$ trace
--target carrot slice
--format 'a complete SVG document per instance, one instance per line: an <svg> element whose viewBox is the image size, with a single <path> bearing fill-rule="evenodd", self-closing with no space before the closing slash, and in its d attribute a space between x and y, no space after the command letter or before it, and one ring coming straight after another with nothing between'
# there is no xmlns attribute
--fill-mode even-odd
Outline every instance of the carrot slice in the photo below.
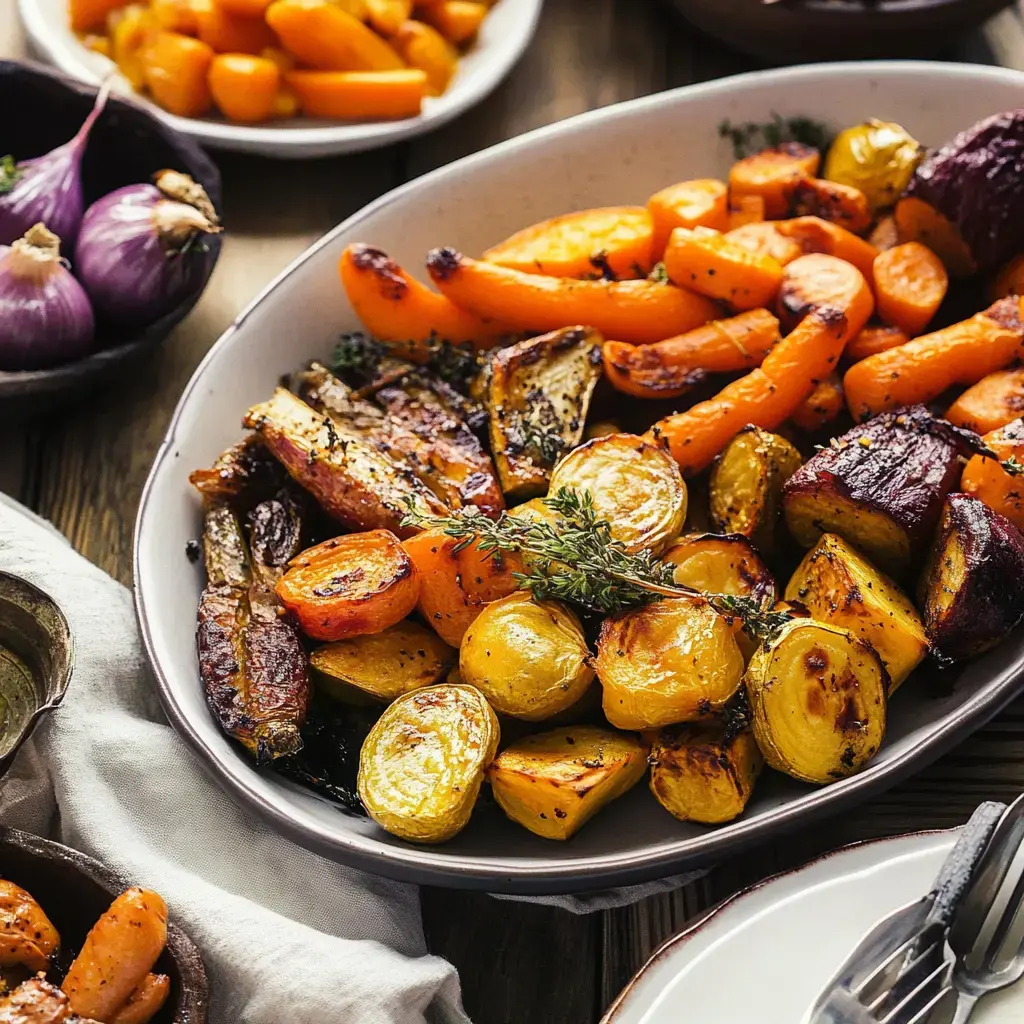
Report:
<svg viewBox="0 0 1024 1024"><path fill-rule="evenodd" d="M1012 295L1024 295L1024 255L1018 255L1011 260L999 273L993 282L991 293L991 297L993 301Z"/></svg>
<svg viewBox="0 0 1024 1024"><path fill-rule="evenodd" d="M423 6L420 16L438 30L456 46L462 46L470 42L476 35L487 13L487 4L478 0L441 0Z"/></svg>
<svg viewBox="0 0 1024 1024"><path fill-rule="evenodd" d="M841 379L837 373L833 372L826 378L818 382L811 393L790 417L795 425L808 432L815 432L834 420L845 409L845 399Z"/></svg>
<svg viewBox="0 0 1024 1024"><path fill-rule="evenodd" d="M307 116L346 120L399 118L412 117L419 115L427 89L427 75L420 69L405 69L394 71L293 71L285 73L285 81L297 96L301 109Z"/></svg>
<svg viewBox="0 0 1024 1024"><path fill-rule="evenodd" d="M180 117L199 117L204 115L213 103L208 84L208 73L215 56L211 47L197 39L177 33L162 31L157 33L143 51L142 58L145 82L154 100L166 110Z"/></svg>
<svg viewBox="0 0 1024 1024"><path fill-rule="evenodd" d="M835 257L817 253L802 256L785 267L778 292L777 309L784 330L790 330L812 310L830 308L844 310L857 321L859 330L869 319L874 307L870 289L866 288L864 275L853 265Z"/></svg>
<svg viewBox="0 0 1024 1024"><path fill-rule="evenodd" d="M997 371L990 374L961 394L947 411L946 418L953 423L982 434L994 431L1020 417L1024 412L1024 367Z"/></svg>
<svg viewBox="0 0 1024 1024"><path fill-rule="evenodd" d="M878 314L884 322L898 327L910 337L915 337L923 332L945 299L949 281L948 275L942 261L929 249L917 242L908 242L878 254L873 267L873 276Z"/></svg>
<svg viewBox="0 0 1024 1024"><path fill-rule="evenodd" d="M863 419L900 406L931 401L955 384L970 385L1024 357L1024 333L1019 298L1007 298L999 301L972 318L930 334L921 336L901 346L869 357L851 366L844 378L848 407L856 419Z"/></svg>
<svg viewBox="0 0 1024 1024"><path fill-rule="evenodd" d="M612 207L586 210L555 217L519 231L486 251L481 258L487 261L526 273L537 273L555 277L578 278L599 276L596 272L607 266L619 279L645 277L653 266L652 241L654 234L651 216L644 207Z"/></svg>
<svg viewBox="0 0 1024 1024"><path fill-rule="evenodd" d="M816 177L820 164L820 153L815 149L795 143L791 143L763 151L734 163L729 176L729 188L733 202L748 196L757 196L764 200L766 218L773 220L785 217L789 213L791 187L800 179Z"/></svg>
<svg viewBox="0 0 1024 1024"><path fill-rule="evenodd" d="M243 17L230 12L214 0L204 3L193 3L197 37L219 54L244 54L261 55L265 49L274 47L276 40L274 34L262 18Z"/></svg>
<svg viewBox="0 0 1024 1024"><path fill-rule="evenodd" d="M217 107L229 119L246 123L255 123L268 119L273 113L280 84L280 70L272 60L243 53L228 53L215 56L208 75L208 84Z"/></svg>
<svg viewBox="0 0 1024 1024"><path fill-rule="evenodd" d="M793 239L780 232L778 222L753 222L733 229L727 232L725 238L753 252L773 258L781 265L785 266L804 253L801 246Z"/></svg>
<svg viewBox="0 0 1024 1024"><path fill-rule="evenodd" d="M874 261L879 251L869 242L838 225L813 216L806 216L779 223L776 227L780 233L798 243L805 254L822 253L836 257L852 264L870 281Z"/></svg>
<svg viewBox="0 0 1024 1024"><path fill-rule="evenodd" d="M907 343L911 339L897 327L880 325L868 325L850 341L843 355L849 363L854 363L880 352L884 352Z"/></svg>
<svg viewBox="0 0 1024 1024"><path fill-rule="evenodd" d="M271 0L214 0L215 3L229 13L245 18L263 19Z"/></svg>
<svg viewBox="0 0 1024 1024"><path fill-rule="evenodd" d="M402 26L405 21L411 18L414 6L412 0L363 0L369 22L375 31L386 37L394 36Z"/></svg>
<svg viewBox="0 0 1024 1024"><path fill-rule="evenodd" d="M1018 527L1024 531L1024 482L1020 477L1007 473L998 461L978 455L969 459L962 476L960 490L975 497L1006 517ZM1024 462L1024 420L1018 419L984 436L985 443L1004 461L1012 457L1019 462Z"/></svg>
<svg viewBox="0 0 1024 1024"><path fill-rule="evenodd" d="M728 189L725 183L714 179L697 179L678 183L651 195L647 205L654 227L653 251L659 259L664 251L672 231L679 227L690 228L701 226L723 231L728 227Z"/></svg>
<svg viewBox="0 0 1024 1024"><path fill-rule="evenodd" d="M753 252L718 232L707 228L675 229L665 250L664 262L669 278L679 286L691 289L709 297L728 302L735 310L742 311L770 305L782 280L783 267L772 257Z"/></svg>
<svg viewBox="0 0 1024 1024"><path fill-rule="evenodd" d="M709 372L733 372L757 366L780 338L778 320L765 309L756 309L729 319L715 321L680 336L650 345L636 346L616 341L605 342L603 349L605 375L616 389L639 398L674 398L686 393Z"/></svg>
<svg viewBox="0 0 1024 1024"><path fill-rule="evenodd" d="M764 222L766 218L766 205L763 197L756 195L750 195L731 198L728 212L727 229L730 231L749 224Z"/></svg>
<svg viewBox="0 0 1024 1024"><path fill-rule="evenodd" d="M339 262L339 272L343 286L355 312L369 333L379 340L402 347L403 356L422 363L429 353L427 342L445 340L455 344L471 343L481 348L490 347L511 328L484 320L456 306L444 296L436 293L410 276L381 250L365 245L355 244L347 247Z"/></svg>
<svg viewBox="0 0 1024 1024"><path fill-rule="evenodd" d="M704 297L672 285L644 279L618 282L577 280L530 274L469 258L449 247L428 253L427 268L439 290L459 306L485 317L490 317L519 329L543 332L562 329L567 324L587 324L607 336L638 344L651 343L683 333L715 318L720 309Z"/></svg>
<svg viewBox="0 0 1024 1024"><path fill-rule="evenodd" d="M454 46L437 30L424 22L408 19L402 23L397 32L389 38L396 51L410 68L419 68L427 75L428 93L435 96L443 94L458 69L458 54Z"/></svg>
<svg viewBox="0 0 1024 1024"><path fill-rule="evenodd" d="M860 234L871 226L873 218L869 201L863 192L852 186L815 178L803 178L790 188L790 212L795 216L815 216L844 228L855 234Z"/></svg>
<svg viewBox="0 0 1024 1024"><path fill-rule="evenodd" d="M919 242L939 256L950 275L955 278L971 277L977 270L977 265L967 245L956 226L947 218L928 203L915 197L906 197L899 200L895 210L895 218L900 242Z"/></svg>
<svg viewBox="0 0 1024 1024"><path fill-rule="evenodd" d="M266 10L266 21L278 36L282 45L304 65L324 71L392 71L404 68L404 63L395 50L378 34L340 6L327 0L275 0Z"/></svg>

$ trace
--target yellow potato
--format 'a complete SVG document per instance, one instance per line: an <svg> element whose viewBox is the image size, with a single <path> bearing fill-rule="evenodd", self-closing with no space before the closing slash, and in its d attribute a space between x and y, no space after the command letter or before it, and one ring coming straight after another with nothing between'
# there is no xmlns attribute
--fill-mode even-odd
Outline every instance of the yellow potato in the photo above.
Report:
<svg viewBox="0 0 1024 1024"><path fill-rule="evenodd" d="M44 971L49 968L51 959L60 945L60 935L39 904L30 893L10 881L0 880L0 968L21 965L33 972Z"/></svg>

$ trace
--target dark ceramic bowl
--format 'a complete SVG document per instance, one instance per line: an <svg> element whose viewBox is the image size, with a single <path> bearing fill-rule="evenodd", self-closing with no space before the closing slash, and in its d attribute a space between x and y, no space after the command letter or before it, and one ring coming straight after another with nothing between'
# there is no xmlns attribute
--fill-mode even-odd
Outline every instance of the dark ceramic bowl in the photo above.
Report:
<svg viewBox="0 0 1024 1024"><path fill-rule="evenodd" d="M221 206L221 184L218 169L195 144L137 105L112 96L91 134L83 162L83 183L86 206L120 186L149 181L154 173L167 167L187 173L205 188L218 211ZM97 324L97 351L84 359L46 370L10 372L0 371L0 418L7 420L34 417L86 395L129 371L191 311L206 285L220 251L220 237L210 236L206 271L194 290L179 306L143 330L125 333ZM0 119L0 155L11 153L18 161L41 155L72 138L92 108L97 90L40 66L0 60L0 111L17 111L17 115Z"/></svg>
<svg viewBox="0 0 1024 1024"><path fill-rule="evenodd" d="M767 5L758 0L669 0L692 24L738 50L777 63L781 62L934 56L958 42L961 36L1010 4L1008 0L785 0Z"/></svg>
<svg viewBox="0 0 1024 1024"><path fill-rule="evenodd" d="M60 933L62 942L59 967L66 970L92 926L117 896L132 884L93 859L71 848L11 828L0 828L0 876L22 887L34 896ZM206 973L199 953L190 938L170 921L166 947L154 968L154 972L168 975L171 982L171 992L167 1003L153 1019L152 1024L205 1024L207 1018L208 992Z"/></svg>

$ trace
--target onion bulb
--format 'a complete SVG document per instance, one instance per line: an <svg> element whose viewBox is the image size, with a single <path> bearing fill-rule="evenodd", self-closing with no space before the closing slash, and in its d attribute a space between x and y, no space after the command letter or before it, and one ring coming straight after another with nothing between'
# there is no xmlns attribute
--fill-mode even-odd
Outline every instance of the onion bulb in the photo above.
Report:
<svg viewBox="0 0 1024 1024"><path fill-rule="evenodd" d="M164 170L155 176L155 184L125 186L96 201L85 213L75 251L74 268L99 318L123 327L141 327L152 323L176 307L196 286L207 268L208 254L201 237L221 231L217 215L203 188L186 175Z"/></svg>
<svg viewBox="0 0 1024 1024"><path fill-rule="evenodd" d="M72 361L86 355L91 349L94 333L93 313L86 293L60 259L60 238L40 223L33 226L9 247L0 247L0 370L38 369Z"/></svg>

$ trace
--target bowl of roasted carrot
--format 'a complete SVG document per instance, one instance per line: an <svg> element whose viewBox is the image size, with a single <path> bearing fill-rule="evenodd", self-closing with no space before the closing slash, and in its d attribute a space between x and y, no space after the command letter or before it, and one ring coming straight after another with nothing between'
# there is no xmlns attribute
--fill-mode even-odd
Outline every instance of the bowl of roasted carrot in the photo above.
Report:
<svg viewBox="0 0 1024 1024"><path fill-rule="evenodd" d="M280 158L306 158L374 148L434 129L469 108L493 90L518 61L534 32L543 0L109 0L19 0L22 19L34 48L66 73L94 85L112 74L118 88L167 120L173 127L212 147L249 151Z"/></svg>
<svg viewBox="0 0 1024 1024"><path fill-rule="evenodd" d="M748 75L595 112L458 162L381 199L325 237L214 346L183 396L142 498L135 542L135 593L141 628L167 714L229 789L297 842L364 869L415 881L521 892L570 891L631 882L713 862L741 846L873 797L982 724L1018 691L1024 659L1024 517L1016 479L1024 462L1020 358L1024 350L1019 237L1024 126L1017 73L956 65L846 65Z"/></svg>

